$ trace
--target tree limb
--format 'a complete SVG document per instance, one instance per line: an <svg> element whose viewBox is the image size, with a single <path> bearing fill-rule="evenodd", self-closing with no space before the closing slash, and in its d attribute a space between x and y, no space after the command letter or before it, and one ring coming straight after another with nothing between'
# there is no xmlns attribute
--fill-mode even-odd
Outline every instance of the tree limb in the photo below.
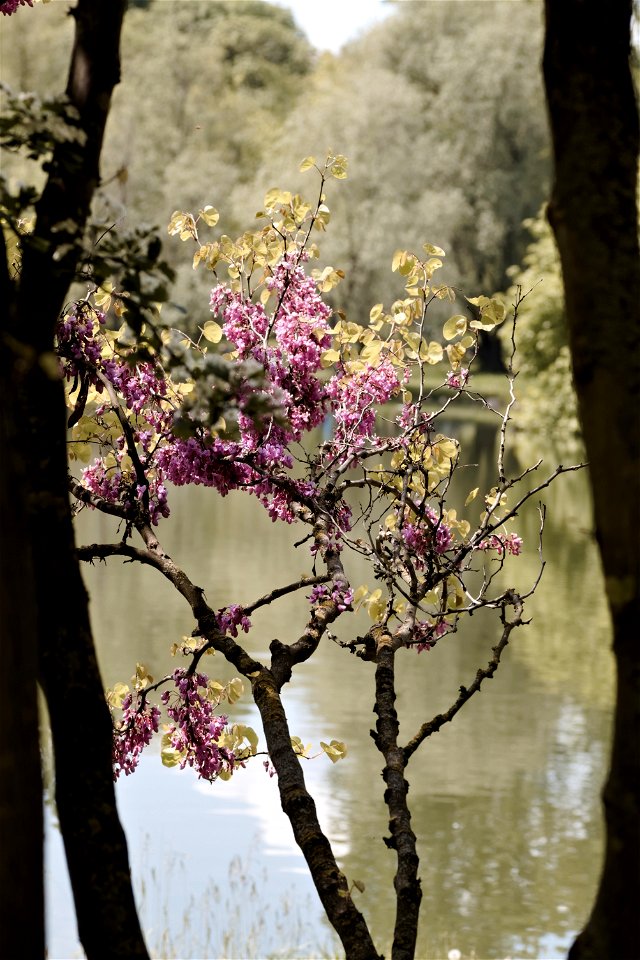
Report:
<svg viewBox="0 0 640 960"><path fill-rule="evenodd" d="M423 724L415 735L403 749L404 758L406 763L423 742L434 733L438 732L444 724L451 721L474 694L479 691L484 680L492 678L498 668L502 654L508 643L512 630L526 622L522 618L523 608L521 598L512 591L509 603L514 607L514 619L507 622L504 607L501 616L503 627L502 635L499 642L492 648L493 656L486 667L478 669L475 679L469 687L461 686L458 698L446 712L438 715L428 722Z"/></svg>

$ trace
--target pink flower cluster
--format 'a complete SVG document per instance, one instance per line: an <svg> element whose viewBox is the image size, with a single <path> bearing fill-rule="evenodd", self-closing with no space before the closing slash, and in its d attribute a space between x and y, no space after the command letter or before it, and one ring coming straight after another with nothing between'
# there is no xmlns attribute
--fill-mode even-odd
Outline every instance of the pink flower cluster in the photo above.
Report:
<svg viewBox="0 0 640 960"><path fill-rule="evenodd" d="M313 587L308 599L311 605L319 603L329 598L336 604L338 611L343 612L348 609L350 609L353 602L353 590L350 588L345 589L339 585L334 586L330 593L327 585L321 584Z"/></svg>
<svg viewBox="0 0 640 960"><path fill-rule="evenodd" d="M168 388L163 372L150 363L130 364L116 356L103 356L103 344L97 335L105 319L103 314L96 313L98 324L94 321L91 310L79 306L60 321L56 330L57 352L62 361L63 373L69 381L87 380L100 395L106 390L105 381L109 382L124 407L135 416L129 418L134 442L144 469L149 466L158 441L169 433L175 411L167 401ZM117 464L108 466L105 457L99 457L83 471L82 478L85 488L109 501L125 507L147 497L150 516L153 523L170 514L162 469L145 470L145 484L120 469L123 459L130 454L123 431L113 442L112 452ZM98 422L108 408L106 403L95 412Z"/></svg>
<svg viewBox="0 0 640 960"><path fill-rule="evenodd" d="M287 422L286 427L272 425L270 439L275 454L279 445L285 448L290 442L299 440L302 434L322 422L325 415L325 392L316 375L320 369L322 353L331 346L332 334L329 325L331 310L321 299L314 280L306 276L303 268L286 256L275 268L273 275L267 281L267 286L279 299L274 317L270 321L263 306L221 285L212 290L210 301L211 311L222 316L224 336L236 347L240 360L253 359L263 367L267 376L266 391L277 400Z"/></svg>
<svg viewBox="0 0 640 960"><path fill-rule="evenodd" d="M221 608L217 613L216 618L218 622L219 629L226 634L230 635L234 638L238 636L238 628L242 629L247 634L251 628L251 621L249 617L245 615L243 607L237 604L233 604L227 607Z"/></svg>
<svg viewBox="0 0 640 960"><path fill-rule="evenodd" d="M0 3L0 13L6 16L11 15L22 5L33 6L33 0L3 0Z"/></svg>
<svg viewBox="0 0 640 960"><path fill-rule="evenodd" d="M467 384L469 377L469 371L465 368L461 368L458 372L450 370L446 380L447 386L454 389L461 389Z"/></svg>
<svg viewBox="0 0 640 960"><path fill-rule="evenodd" d="M178 669L172 674L178 695L165 691L160 697L172 722L167 732L170 745L183 756L179 768L184 769L187 765L196 770L200 778L212 781L223 771L233 771L235 758L232 752L218 745L218 741L228 722L228 717L214 713L215 705L207 696L200 693L201 688L207 689L208 679L206 675L197 673L190 676L186 670Z"/></svg>
<svg viewBox="0 0 640 960"><path fill-rule="evenodd" d="M435 645L438 639L444 635L447 631L447 625L445 621L441 619L434 623L428 620L416 622L413 635L413 643L417 642L416 647L417 653L432 649Z"/></svg>
<svg viewBox="0 0 640 960"><path fill-rule="evenodd" d="M223 496L233 489L246 488L263 502L272 518L292 522L295 518L293 503L310 498L316 492L313 482L290 479L286 473L294 465L289 446L302 438L303 433L320 424L326 415L326 391L317 374L320 369L322 353L331 345L330 308L320 299L315 281L305 275L302 268L286 257L276 268L267 285L279 299L274 317L270 320L263 306L220 284L211 292L210 309L221 317L225 337L235 347L240 360L254 360L264 369L265 381L258 389L270 397L279 411L279 416L259 425L245 412L256 388L245 384L237 396L239 440L230 440L204 435L187 439L169 438L157 452L156 462L166 479L177 485L192 483L214 486Z"/></svg>
<svg viewBox="0 0 640 960"><path fill-rule="evenodd" d="M154 733L158 732L160 715L159 709L141 698L139 694L128 694L122 702L123 715L121 720L114 727L112 752L113 772L114 780L117 780L123 771L126 775L133 773L138 764L142 750L150 743Z"/></svg>
<svg viewBox="0 0 640 960"><path fill-rule="evenodd" d="M418 567L424 567L424 562L431 551L435 548L435 552L440 555L449 550L453 542L453 535L449 526L443 522L432 508L427 508L425 512L428 519L427 523L420 523L406 522L402 525L401 532L402 538Z"/></svg>
<svg viewBox="0 0 640 960"><path fill-rule="evenodd" d="M331 406L336 425L334 448L342 459L345 455L344 448L351 450L365 445L374 433L377 407L385 403L398 391L400 384L396 369L388 358L384 358L377 366L367 366L361 370L342 377L336 374L327 386L327 394L331 401Z"/></svg>
<svg viewBox="0 0 640 960"><path fill-rule="evenodd" d="M520 555L523 543L523 539L513 533L505 537L500 537L496 535L492 535L479 543L477 548L484 551L491 550L495 550L501 558L506 552L515 556Z"/></svg>

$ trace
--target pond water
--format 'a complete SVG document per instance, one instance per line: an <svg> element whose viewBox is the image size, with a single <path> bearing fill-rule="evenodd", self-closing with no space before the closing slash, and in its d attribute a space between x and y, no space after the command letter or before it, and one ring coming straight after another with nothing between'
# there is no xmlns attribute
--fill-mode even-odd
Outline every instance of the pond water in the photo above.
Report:
<svg viewBox="0 0 640 960"><path fill-rule="evenodd" d="M584 475L562 477L544 497L548 510L543 549L547 565L539 591L527 602L532 624L515 632L495 678L413 757L408 770L413 825L418 838L424 896L417 957L442 958L455 949L465 958L562 958L589 911L596 885L602 842L599 790L605 773L613 686L607 621ZM336 957L341 955L279 804L276 785L257 760L227 783L204 784L190 772L162 767L158 744L151 745L137 772L117 784L118 804L127 835L143 925L153 956L170 958ZM305 762L304 770L324 827L347 877L366 884L358 898L381 951L388 950L393 923L394 857L381 840L387 832L379 756L368 734L373 722L373 668L326 640L313 660L298 668L284 695L292 733L315 746L334 737L347 742L349 757L333 766L325 756ZM308 547L293 548L299 529L271 523L262 507L250 497L234 494L224 499L204 489L180 489L171 493L172 516L159 530L164 546L206 592L211 606L248 602L308 570ZM139 660L157 677L176 667L168 648L193 628L188 607L156 571L115 560L85 570L104 684L128 681ZM422 721L447 708L487 660L499 634L498 621L477 616L459 633L422 655L407 651L400 659L399 712L402 738L408 739ZM55 814L47 804L48 957L82 957ZM252 653L265 656L270 639L292 640L303 626L308 606L303 594L296 594L256 613L247 643ZM536 578L538 515L534 504L517 522L527 550L508 567L509 584L525 590ZM116 539L116 525L106 516L85 512L78 520L79 543ZM481 475L487 470L495 439L487 429L473 433ZM232 719L259 727L257 712L245 697L231 709ZM234 675L219 656L206 661L207 673L224 680ZM368 579L358 562L349 567L354 586ZM348 640L354 621L337 632Z"/></svg>

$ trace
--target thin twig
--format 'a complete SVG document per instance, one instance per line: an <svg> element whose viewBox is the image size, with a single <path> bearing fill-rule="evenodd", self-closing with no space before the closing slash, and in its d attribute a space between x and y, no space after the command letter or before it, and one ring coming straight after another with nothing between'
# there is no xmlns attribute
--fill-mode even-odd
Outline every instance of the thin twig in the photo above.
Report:
<svg viewBox="0 0 640 960"><path fill-rule="evenodd" d="M514 618L507 622L504 606L501 617L503 625L502 635L498 643L492 649L493 656L486 667L478 669L475 679L469 687L461 686L458 698L446 712L439 714L429 721L423 724L415 735L404 748L405 764L422 743L430 736L440 730L443 725L452 720L464 705L475 693L479 691L484 680L492 678L498 668L502 654L508 643L512 630L528 621L522 620L523 605L520 596L512 591L509 598L509 602L514 608Z"/></svg>

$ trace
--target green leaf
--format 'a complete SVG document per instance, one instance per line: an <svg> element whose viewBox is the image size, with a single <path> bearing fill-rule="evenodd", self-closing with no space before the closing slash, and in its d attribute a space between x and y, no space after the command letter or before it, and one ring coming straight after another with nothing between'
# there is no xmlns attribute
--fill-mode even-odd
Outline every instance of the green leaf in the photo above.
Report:
<svg viewBox="0 0 640 960"><path fill-rule="evenodd" d="M299 168L299 172L305 172L310 169L316 166L316 160L314 156L306 156L301 162Z"/></svg>

